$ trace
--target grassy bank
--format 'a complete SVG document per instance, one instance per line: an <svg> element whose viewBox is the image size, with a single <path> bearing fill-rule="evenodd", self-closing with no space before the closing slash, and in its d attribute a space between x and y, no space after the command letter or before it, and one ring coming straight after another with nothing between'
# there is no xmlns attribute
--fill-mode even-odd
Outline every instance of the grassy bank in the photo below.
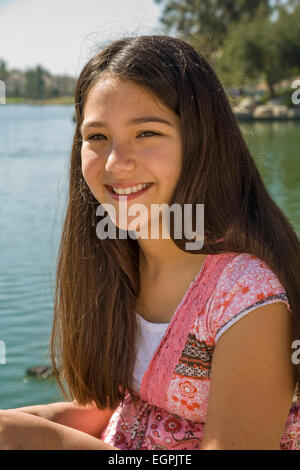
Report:
<svg viewBox="0 0 300 470"><path fill-rule="evenodd" d="M72 96L61 96L63 97L58 97L45 99L37 100L27 99L20 97L7 97L6 100L6 104L18 104L49 105L55 105L59 104L68 105L74 105L74 97Z"/></svg>

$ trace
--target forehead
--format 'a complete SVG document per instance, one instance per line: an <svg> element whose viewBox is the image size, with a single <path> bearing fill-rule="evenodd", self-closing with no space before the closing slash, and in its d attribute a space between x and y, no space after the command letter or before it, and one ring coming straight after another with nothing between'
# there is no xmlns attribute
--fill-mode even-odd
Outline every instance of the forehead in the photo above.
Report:
<svg viewBox="0 0 300 470"><path fill-rule="evenodd" d="M84 106L84 114L86 115L97 110L99 112L108 110L118 108L119 112L130 111L133 107L138 108L144 111L147 110L157 111L161 113L169 114L173 114L152 92L141 85L135 83L135 82L108 75L103 77L92 86L87 95Z"/></svg>

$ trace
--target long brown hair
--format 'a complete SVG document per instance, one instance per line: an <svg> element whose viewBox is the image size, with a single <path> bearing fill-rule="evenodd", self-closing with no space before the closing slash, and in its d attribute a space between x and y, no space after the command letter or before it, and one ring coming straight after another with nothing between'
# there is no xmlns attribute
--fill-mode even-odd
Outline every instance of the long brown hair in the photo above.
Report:
<svg viewBox="0 0 300 470"><path fill-rule="evenodd" d="M75 93L76 126L71 155L68 202L58 256L53 326L50 344L53 367L63 394L67 397L64 380L72 398L82 405L94 402L100 408L115 408L128 392L134 397L132 379L136 350L137 325L134 312L135 302L140 290L138 241L130 238L99 240L96 234L96 209L99 204L86 184L81 171L81 152L82 138L80 129L83 119L83 109L87 94L103 74L109 72L120 78L131 80L151 91L163 103L180 117L182 125L183 159L181 174L170 204L205 204L205 239L201 254L214 254L232 252L253 254L267 263L277 276L286 290L293 314L294 324L294 339L300 338L300 243L292 226L267 191L244 139L220 81L205 58L186 42L164 35L149 36L127 37L113 42L98 53L85 65L77 81ZM176 239L172 236L174 243L183 250L186 239ZM296 370L300 384L300 364Z"/></svg>

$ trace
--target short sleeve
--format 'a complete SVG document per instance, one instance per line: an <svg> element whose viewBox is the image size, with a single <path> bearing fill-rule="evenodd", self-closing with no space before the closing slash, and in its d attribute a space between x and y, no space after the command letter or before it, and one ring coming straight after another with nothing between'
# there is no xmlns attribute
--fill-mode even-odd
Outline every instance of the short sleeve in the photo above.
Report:
<svg viewBox="0 0 300 470"><path fill-rule="evenodd" d="M217 282L215 290L209 302L208 327L215 343L226 330L235 323L249 313L260 306L280 301L285 303L289 310L291 310L286 291L275 274L265 262L253 255L247 253L243 253L234 258L232 262L227 265Z"/></svg>

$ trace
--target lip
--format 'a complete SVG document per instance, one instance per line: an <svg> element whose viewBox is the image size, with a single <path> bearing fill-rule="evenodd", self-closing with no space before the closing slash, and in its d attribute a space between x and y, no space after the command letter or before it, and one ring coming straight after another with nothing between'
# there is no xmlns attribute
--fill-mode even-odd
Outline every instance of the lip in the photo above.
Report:
<svg viewBox="0 0 300 470"><path fill-rule="evenodd" d="M114 192L110 186L106 185L105 186L108 192L113 199L118 200L122 197L126 197L126 200L130 200L135 198L138 197L146 192L152 187L154 183L151 183L148 187L134 193L127 195L126 194L120 195ZM113 186L116 187L128 187L128 183L126 186L125 185L121 186Z"/></svg>

